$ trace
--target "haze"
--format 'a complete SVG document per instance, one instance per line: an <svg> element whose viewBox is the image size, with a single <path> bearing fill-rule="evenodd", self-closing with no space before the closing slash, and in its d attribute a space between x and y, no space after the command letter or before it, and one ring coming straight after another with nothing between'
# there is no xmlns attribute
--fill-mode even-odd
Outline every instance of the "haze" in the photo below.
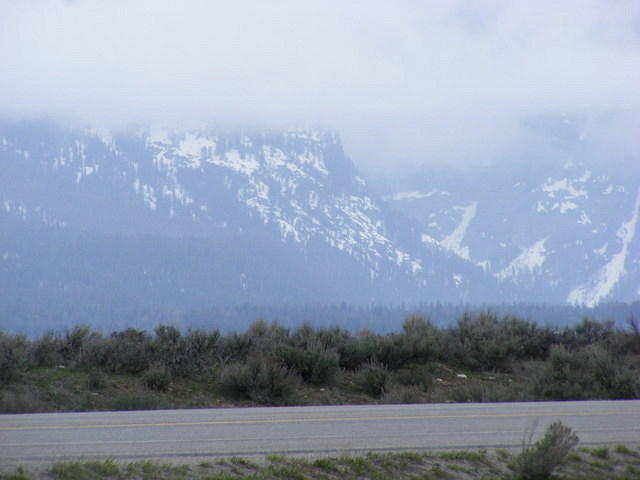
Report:
<svg viewBox="0 0 640 480"><path fill-rule="evenodd" d="M275 128L291 125L322 125L339 130L350 154L362 169L373 175L430 164L467 165L507 159L535 140L525 126L529 120L549 116L575 120L606 153L602 158L639 158L640 114L640 3L635 0L497 1L413 1L213 2L201 0L163 1L37 0L28 2L2 1L0 7L0 116L14 120L46 117L119 128L141 123L183 128L205 124Z"/></svg>

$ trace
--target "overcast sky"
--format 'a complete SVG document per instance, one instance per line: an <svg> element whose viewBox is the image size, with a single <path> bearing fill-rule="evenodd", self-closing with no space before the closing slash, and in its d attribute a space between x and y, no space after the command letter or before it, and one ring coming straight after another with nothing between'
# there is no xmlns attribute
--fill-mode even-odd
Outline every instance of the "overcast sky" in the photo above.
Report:
<svg viewBox="0 0 640 480"><path fill-rule="evenodd" d="M319 125L335 128L342 133L348 152L362 169L373 172L419 164L487 162L523 148L527 140L525 126L530 119L547 115L576 117L617 154L640 154L640 0L377 1L323 1L87 0L0 0L0 114L11 118L49 116L116 127L138 122L186 127L205 122L275 128L285 125Z"/></svg>

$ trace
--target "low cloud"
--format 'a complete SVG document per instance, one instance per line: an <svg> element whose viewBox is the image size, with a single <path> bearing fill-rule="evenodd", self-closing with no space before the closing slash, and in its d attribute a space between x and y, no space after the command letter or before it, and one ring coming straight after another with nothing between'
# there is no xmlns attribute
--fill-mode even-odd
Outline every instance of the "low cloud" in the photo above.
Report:
<svg viewBox="0 0 640 480"><path fill-rule="evenodd" d="M185 127L206 123L277 128L289 124L321 125L340 129L350 153L363 170L377 173L427 164L465 165L508 157L531 138L530 119L563 116L591 129L592 140L626 156L640 153L636 139L640 105L640 4L635 0L496 1L317 1L232 2L148 0L36 0L28 2L3 2L0 23L0 114L14 118L50 116L117 127L140 122Z"/></svg>

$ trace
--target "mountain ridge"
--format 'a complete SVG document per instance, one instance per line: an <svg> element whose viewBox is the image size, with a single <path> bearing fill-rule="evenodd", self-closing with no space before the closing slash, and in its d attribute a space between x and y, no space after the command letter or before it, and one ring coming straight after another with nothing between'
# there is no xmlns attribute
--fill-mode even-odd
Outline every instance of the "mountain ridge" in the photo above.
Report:
<svg viewBox="0 0 640 480"><path fill-rule="evenodd" d="M108 301L108 282L97 281L93 292L82 270L128 283L131 290L142 284L140 308L158 301L153 284L166 302L197 309L220 303L412 303L441 302L468 303L549 302L594 305L604 300L633 301L640 298L637 222L638 200L633 214L615 208L621 202L628 204L633 175L625 185L575 163L525 177L516 171L493 177L485 175L480 189L471 189L475 176L457 184L433 173L419 180L428 186L381 196L362 178L335 131L316 129L267 130L224 133L210 129L194 129L182 132L154 129L114 132L92 128L66 128L44 123L0 124L1 175L0 222L4 226L0 254L3 283L17 280L23 290L13 296L25 300L48 278L65 274L47 272L29 261L54 236L48 254L53 268L68 273L50 293L72 303L77 294ZM63 261L59 258L67 243L82 251L79 235L88 235L93 251ZM573 276L564 272L587 250L577 252L580 241L588 241L591 253ZM618 275L607 291L598 287L598 272ZM107 244L129 259L110 263ZM143 251L164 250L165 258L148 259ZM203 290L185 303L179 291ZM100 269L92 265L94 255L105 256ZM610 236L615 223L624 236ZM586 228L602 229L589 237ZM196 260L188 258L189 252L198 252ZM624 250L624 259L614 254Z"/></svg>

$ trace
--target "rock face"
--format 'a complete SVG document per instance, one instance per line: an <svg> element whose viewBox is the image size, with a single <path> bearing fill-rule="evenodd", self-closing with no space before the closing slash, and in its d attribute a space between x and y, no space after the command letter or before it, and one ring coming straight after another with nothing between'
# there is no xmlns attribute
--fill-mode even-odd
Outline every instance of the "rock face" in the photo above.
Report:
<svg viewBox="0 0 640 480"><path fill-rule="evenodd" d="M429 173L421 182L425 187L381 197L358 174L335 132L311 130L225 132L206 130L175 132L144 130L121 132L66 128L44 123L0 124L0 289L7 294L0 299L2 311L33 305L40 309L108 306L125 310L140 308L192 309L248 303L269 305L334 304L384 304L444 302L493 303L529 301L594 305L608 300L640 300L639 172L633 171L621 178L574 162L561 167L517 168L460 177Z"/></svg>

